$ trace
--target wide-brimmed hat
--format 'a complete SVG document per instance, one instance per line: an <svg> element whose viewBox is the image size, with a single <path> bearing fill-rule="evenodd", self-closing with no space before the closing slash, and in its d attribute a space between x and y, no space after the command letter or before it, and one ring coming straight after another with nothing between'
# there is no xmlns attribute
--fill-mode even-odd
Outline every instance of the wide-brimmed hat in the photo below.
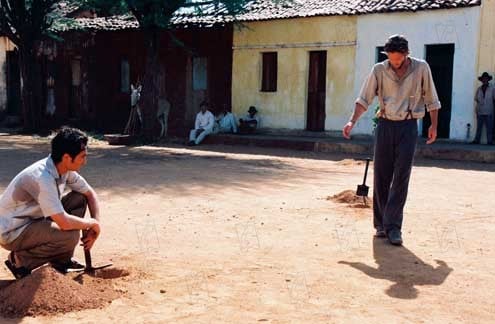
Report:
<svg viewBox="0 0 495 324"><path fill-rule="evenodd" d="M255 113L259 112L257 110L254 106L250 106L248 110L248 113Z"/></svg>
<svg viewBox="0 0 495 324"><path fill-rule="evenodd" d="M478 77L478 80L481 81L482 81L483 78L488 78L489 81L492 80L492 76L488 75L490 74L486 72L483 72L481 76Z"/></svg>

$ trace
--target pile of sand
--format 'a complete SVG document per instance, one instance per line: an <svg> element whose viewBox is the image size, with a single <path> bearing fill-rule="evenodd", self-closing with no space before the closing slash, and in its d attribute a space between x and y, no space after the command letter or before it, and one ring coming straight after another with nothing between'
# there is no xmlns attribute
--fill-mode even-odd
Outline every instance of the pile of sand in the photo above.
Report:
<svg viewBox="0 0 495 324"><path fill-rule="evenodd" d="M344 204L348 204L348 206L356 208L371 208L372 206L372 201L369 197L365 197L357 196L354 190L346 190L342 192L333 196L328 196L327 199L335 202Z"/></svg>
<svg viewBox="0 0 495 324"><path fill-rule="evenodd" d="M354 166L365 165L366 161L362 160L348 159L345 159L341 160L336 163L337 165L348 166Z"/></svg>
<svg viewBox="0 0 495 324"><path fill-rule="evenodd" d="M6 287L0 290L0 316L9 318L26 316L49 315L71 312L86 309L102 308L113 300L119 297L119 293L114 289L110 280L105 280L106 277L116 278L120 276L124 276L130 274L122 270L113 269L109 269L109 273L103 271L94 277L84 274L63 275L47 265L36 270L30 275L20 280L15 281Z"/></svg>

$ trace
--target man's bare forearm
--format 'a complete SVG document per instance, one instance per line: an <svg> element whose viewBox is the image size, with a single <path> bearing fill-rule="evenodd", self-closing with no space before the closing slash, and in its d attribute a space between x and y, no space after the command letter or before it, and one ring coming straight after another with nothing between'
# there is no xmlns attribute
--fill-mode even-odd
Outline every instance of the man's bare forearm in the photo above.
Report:
<svg viewBox="0 0 495 324"><path fill-rule="evenodd" d="M60 229L65 231L70 230L85 230L89 229L97 223L99 222L94 219L87 219L72 215L65 212L60 214L51 215L51 219L60 227Z"/></svg>
<svg viewBox="0 0 495 324"><path fill-rule="evenodd" d="M87 199L88 203L88 207L90 212L91 217L97 220L98 221L100 221L100 210L98 198L96 192L91 188L85 195Z"/></svg>
<svg viewBox="0 0 495 324"><path fill-rule="evenodd" d="M353 123L356 123L357 121L366 110L361 104L357 103L356 104L353 113L349 121Z"/></svg>
<svg viewBox="0 0 495 324"><path fill-rule="evenodd" d="M436 129L438 125L438 110L433 110L429 112L431 121L431 125Z"/></svg>

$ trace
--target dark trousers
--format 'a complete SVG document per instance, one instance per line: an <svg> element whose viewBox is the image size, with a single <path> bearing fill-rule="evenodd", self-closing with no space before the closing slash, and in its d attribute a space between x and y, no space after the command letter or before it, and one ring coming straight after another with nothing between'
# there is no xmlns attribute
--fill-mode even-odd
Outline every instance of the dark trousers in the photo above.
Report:
<svg viewBox="0 0 495 324"><path fill-rule="evenodd" d="M493 141L493 130L494 124L493 115L477 115L477 128L475 137L474 141L476 142L480 142L481 134L483 126L484 125L485 125L487 132L487 143L492 145Z"/></svg>
<svg viewBox="0 0 495 324"><path fill-rule="evenodd" d="M30 270L40 266L48 262L57 263L69 262L80 239L80 230L69 230L65 231L61 230L55 222L48 218L43 218L35 221L31 224L12 242L2 247L8 250L14 251L21 263L16 266L23 266ZM87 203L86 197L79 193L73 191L62 198L62 203L66 212L75 216L84 217L86 211Z"/></svg>
<svg viewBox="0 0 495 324"><path fill-rule="evenodd" d="M403 210L407 196L409 182L417 140L418 134L417 123L415 119L400 121L393 121L380 118L375 131L374 170L373 204L374 220L374 228L388 230L396 229L401 230L403 218Z"/></svg>

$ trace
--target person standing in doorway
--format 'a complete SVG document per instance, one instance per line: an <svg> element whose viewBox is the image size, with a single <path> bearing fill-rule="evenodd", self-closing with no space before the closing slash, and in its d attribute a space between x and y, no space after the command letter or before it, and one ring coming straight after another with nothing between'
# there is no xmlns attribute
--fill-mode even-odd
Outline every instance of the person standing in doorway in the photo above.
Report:
<svg viewBox="0 0 495 324"><path fill-rule="evenodd" d="M379 101L378 121L375 134L373 203L374 225L377 237L387 237L390 243L394 245L402 245L402 234L403 210L407 196L409 182L418 135L417 120L424 117L426 109L429 113L431 118L431 125L428 130L427 144L432 144L437 137L438 111L441 107L434 84L431 71L427 62L409 56L408 40L403 35L394 35L389 37L383 50L389 59L375 65L363 85L356 101L354 111L350 119L343 128L343 136L349 140L351 132L360 116L366 111L376 96Z"/></svg>
<svg viewBox="0 0 495 324"><path fill-rule="evenodd" d="M493 133L494 119L493 119L495 100L495 87L489 83L493 79L487 72L483 72L481 76L477 78L483 84L477 89L474 101L475 99L476 105L475 110L477 118L477 128L475 138L472 144L480 144L481 134L483 125L485 125L487 133L487 145L493 145Z"/></svg>

